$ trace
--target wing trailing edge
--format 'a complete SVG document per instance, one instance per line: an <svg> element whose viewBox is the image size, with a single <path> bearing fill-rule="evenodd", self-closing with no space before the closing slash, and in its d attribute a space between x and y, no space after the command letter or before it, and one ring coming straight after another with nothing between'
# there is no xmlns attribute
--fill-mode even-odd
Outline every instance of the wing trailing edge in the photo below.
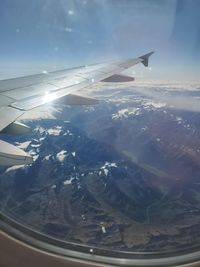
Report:
<svg viewBox="0 0 200 267"><path fill-rule="evenodd" d="M33 158L27 153L15 146L8 143L4 141L0 140L0 166L6 166L21 165L25 165L32 164L33 162Z"/></svg>
<svg viewBox="0 0 200 267"><path fill-rule="evenodd" d="M19 134L27 134L32 132L32 129L28 126L20 122L16 121L15 121L9 125L4 129L3 128L3 132L2 130L1 133L8 134L16 135Z"/></svg>
<svg viewBox="0 0 200 267"><path fill-rule="evenodd" d="M123 75L115 74L101 81L104 82L118 83L129 82L134 81L135 79L134 77Z"/></svg>
<svg viewBox="0 0 200 267"><path fill-rule="evenodd" d="M71 105L94 105L99 103L100 102L96 99L88 97L77 95L72 94L69 94L67 95L57 99L53 102L57 104L60 103L58 104Z"/></svg>

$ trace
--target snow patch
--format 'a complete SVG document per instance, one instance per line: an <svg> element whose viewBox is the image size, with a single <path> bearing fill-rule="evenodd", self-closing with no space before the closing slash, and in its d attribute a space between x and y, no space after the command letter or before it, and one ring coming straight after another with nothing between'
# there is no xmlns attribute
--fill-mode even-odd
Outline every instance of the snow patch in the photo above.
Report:
<svg viewBox="0 0 200 267"><path fill-rule="evenodd" d="M66 180L64 181L63 184L65 186L72 184L72 182L74 178L70 178L72 179Z"/></svg>
<svg viewBox="0 0 200 267"><path fill-rule="evenodd" d="M31 141L27 141L22 143L16 142L17 147L24 150L25 149L31 144Z"/></svg>
<svg viewBox="0 0 200 267"><path fill-rule="evenodd" d="M61 131L62 127L58 126L57 127L49 129L47 132L49 133L49 135L59 136L61 133Z"/></svg>
<svg viewBox="0 0 200 267"><path fill-rule="evenodd" d="M37 132L37 131L41 134L42 134L46 131L45 128L38 126L33 130Z"/></svg>
<svg viewBox="0 0 200 267"><path fill-rule="evenodd" d="M74 158L76 156L76 152L74 152L70 153L73 155Z"/></svg>
<svg viewBox="0 0 200 267"><path fill-rule="evenodd" d="M111 168L116 168L117 166L117 164L115 163L106 162L100 169L99 174L100 176L102 173L103 172L107 177Z"/></svg>
<svg viewBox="0 0 200 267"><path fill-rule="evenodd" d="M16 165L8 168L6 168L8 169L4 172L7 173L11 171L15 171L19 169L21 169L25 167L25 165Z"/></svg>
<svg viewBox="0 0 200 267"><path fill-rule="evenodd" d="M106 230L105 226L102 226L101 229L102 229L102 233L105 234L106 234Z"/></svg>
<svg viewBox="0 0 200 267"><path fill-rule="evenodd" d="M161 103L163 102L158 103L160 102L151 101L147 101L145 104L146 107L153 106L155 108L161 108L166 106L166 103Z"/></svg>
<svg viewBox="0 0 200 267"><path fill-rule="evenodd" d="M31 144L31 147L34 148L38 148L42 145L40 144Z"/></svg>
<svg viewBox="0 0 200 267"><path fill-rule="evenodd" d="M183 120L182 119L182 118L177 116L176 119L176 121L179 123L177 124L181 124Z"/></svg>
<svg viewBox="0 0 200 267"><path fill-rule="evenodd" d="M33 161L36 161L38 159L39 155L34 155L33 157Z"/></svg>
<svg viewBox="0 0 200 267"><path fill-rule="evenodd" d="M58 152L56 156L57 160L60 160L58 161L63 162L66 157L66 155L67 151L63 150L59 152L59 154Z"/></svg>
<svg viewBox="0 0 200 267"><path fill-rule="evenodd" d="M64 133L64 136L69 135L70 136L74 135L68 130Z"/></svg>
<svg viewBox="0 0 200 267"><path fill-rule="evenodd" d="M140 114L140 109L138 108L125 108L127 109L122 109L117 112L116 114L112 114L112 119L116 120L117 119L127 118L131 116L135 116Z"/></svg>
<svg viewBox="0 0 200 267"><path fill-rule="evenodd" d="M45 155L44 160L47 160L48 161L52 155L50 154L46 156Z"/></svg>

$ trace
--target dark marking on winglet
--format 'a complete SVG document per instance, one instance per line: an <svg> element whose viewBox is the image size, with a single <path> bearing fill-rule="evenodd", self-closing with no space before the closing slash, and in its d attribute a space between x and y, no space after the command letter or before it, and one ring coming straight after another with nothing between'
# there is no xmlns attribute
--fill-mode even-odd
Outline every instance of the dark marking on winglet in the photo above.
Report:
<svg viewBox="0 0 200 267"><path fill-rule="evenodd" d="M149 59L150 56L156 52L153 51L149 53L139 57L141 60L142 58L142 62L145 67L148 67Z"/></svg>

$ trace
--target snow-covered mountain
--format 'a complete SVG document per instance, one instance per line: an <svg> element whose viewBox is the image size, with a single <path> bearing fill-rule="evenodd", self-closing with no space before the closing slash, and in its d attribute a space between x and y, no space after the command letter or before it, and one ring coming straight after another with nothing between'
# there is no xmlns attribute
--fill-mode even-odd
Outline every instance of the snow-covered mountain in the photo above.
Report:
<svg viewBox="0 0 200 267"><path fill-rule="evenodd" d="M112 84L104 94L105 100L95 107L68 107L60 109L59 113L55 110L51 117L44 119L26 118L26 122L34 129L32 134L19 136L3 136L7 140L14 143L34 156L34 163L29 166L16 166L0 169L0 203L1 209L27 224L44 232L65 240L88 244L134 250L155 250L159 245L163 250L193 245L191 235L195 235L195 245L199 242L200 237L197 230L200 222L199 210L200 206L199 200L200 148L199 113L182 100L195 101L199 100L198 88L167 85L136 86L125 88L112 89ZM93 94L100 97L104 93L97 89ZM175 107L179 97L182 104ZM190 231L189 235L183 235L183 231Z"/></svg>

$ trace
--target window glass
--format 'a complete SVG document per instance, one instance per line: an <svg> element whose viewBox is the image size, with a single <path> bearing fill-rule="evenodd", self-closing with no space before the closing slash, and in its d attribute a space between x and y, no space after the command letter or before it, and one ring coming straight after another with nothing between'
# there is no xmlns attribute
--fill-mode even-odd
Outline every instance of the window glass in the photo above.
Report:
<svg viewBox="0 0 200 267"><path fill-rule="evenodd" d="M70 242L109 249L139 252L156 252L173 251L198 246L200 241L200 111L199 74L200 44L199 1L179 0L134 0L74 1L61 0L27 1L0 1L0 33L1 37L0 52L0 80L39 73L48 76L48 72L112 60L135 58L154 50L147 68L139 64L122 73L134 77L135 81L124 83L113 83L99 82L89 87L82 88L77 94L99 99L99 104L90 106L69 106L53 103L26 112L19 120L32 128L32 133L13 135L1 133L0 139L16 146L32 155L34 162L29 165L0 166L0 208L2 212L22 224L47 235ZM72 77L72 71L68 74L64 73L64 84ZM0 81L0 90L4 91L4 83ZM0 108L0 120L4 117Z"/></svg>

